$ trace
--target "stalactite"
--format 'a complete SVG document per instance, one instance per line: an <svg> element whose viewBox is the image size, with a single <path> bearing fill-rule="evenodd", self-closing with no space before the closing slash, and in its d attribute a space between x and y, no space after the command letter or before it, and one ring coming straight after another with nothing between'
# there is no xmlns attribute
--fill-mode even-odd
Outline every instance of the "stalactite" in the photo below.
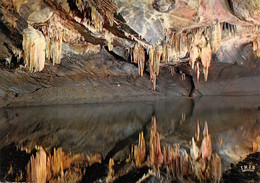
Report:
<svg viewBox="0 0 260 183"><path fill-rule="evenodd" d="M133 52L133 60L131 60L135 63L138 63L139 74L142 78L144 69L145 63L145 51L143 47L141 47L143 46L137 43L134 47Z"/></svg>
<svg viewBox="0 0 260 183"><path fill-rule="evenodd" d="M46 57L48 60L52 60L53 65L54 64L60 64L60 63L62 56L62 48L63 42L68 43L77 43L80 41L84 41L84 39L78 31L72 28L70 28L66 26L67 22L68 21L62 18L58 15L57 14L53 14L53 15L50 19L47 25L45 25L40 28L44 35L45 35L46 49Z"/></svg>
<svg viewBox="0 0 260 183"><path fill-rule="evenodd" d="M207 44L207 46L202 48L201 50L201 54L200 55L203 68L203 70L205 81L207 81L208 77L208 71L210 66L212 54L212 51L210 45L211 44Z"/></svg>
<svg viewBox="0 0 260 183"><path fill-rule="evenodd" d="M91 18L93 23L96 30L100 32L103 30L103 22L104 22L103 18L96 9L96 8L92 6L91 9Z"/></svg>
<svg viewBox="0 0 260 183"><path fill-rule="evenodd" d="M61 59L62 55L62 39L57 40L54 38L46 38L46 58L51 59L53 63L53 65L58 64L60 64Z"/></svg>
<svg viewBox="0 0 260 183"><path fill-rule="evenodd" d="M154 90L156 89L156 80L155 65L155 56L154 47L150 47L148 50L149 60L150 76L150 81L151 89Z"/></svg>
<svg viewBox="0 0 260 183"><path fill-rule="evenodd" d="M175 44L174 45L175 51L177 56L179 56L180 50L180 37L178 33L177 36L176 34L174 38Z"/></svg>
<svg viewBox="0 0 260 183"><path fill-rule="evenodd" d="M46 46L45 39L42 33L31 26L27 26L29 27L23 30L23 48L24 52L23 56L26 68L27 67L29 67L29 69L31 72L35 72L40 71L44 68L45 60L45 48Z"/></svg>
<svg viewBox="0 0 260 183"><path fill-rule="evenodd" d="M236 35L237 29L237 25L234 25L227 22L222 22L220 27L222 27L222 34L224 34L225 32L226 36L232 37Z"/></svg>
<svg viewBox="0 0 260 183"><path fill-rule="evenodd" d="M117 10L117 6L115 2L111 0L102 0L96 1L80 0L76 0L75 5L77 6L78 10L82 12L87 11L90 7L91 11L91 18L92 22L91 22L96 30L100 33L103 29L104 19L106 17L111 27L112 25L113 27L114 18L114 14Z"/></svg>
<svg viewBox="0 0 260 183"><path fill-rule="evenodd" d="M214 26L213 24L211 36L211 44L212 50L215 54L216 53L218 49L219 49L221 45L222 33L221 26L218 20L217 22Z"/></svg>
<svg viewBox="0 0 260 183"><path fill-rule="evenodd" d="M200 65L198 61L196 64L196 69L197 81L199 81L200 77Z"/></svg>
<svg viewBox="0 0 260 183"><path fill-rule="evenodd" d="M167 56L168 54L167 61L169 62L173 62L174 58L176 55L174 49L172 47L168 47L170 48L167 48Z"/></svg>
<svg viewBox="0 0 260 183"><path fill-rule="evenodd" d="M200 55L200 50L196 45L192 45L190 51L190 55L189 62L192 68L193 70L195 65L195 64L198 59L199 59Z"/></svg>
<svg viewBox="0 0 260 183"><path fill-rule="evenodd" d="M106 11L106 16L108 20L111 27L113 26L114 20L114 14L113 13L115 12Z"/></svg>
<svg viewBox="0 0 260 183"><path fill-rule="evenodd" d="M179 53L180 57L185 57L185 56L189 50L189 49L187 48L191 46L187 44L189 43L188 39L187 34L181 34L180 43L180 49L179 47L180 52Z"/></svg>
<svg viewBox="0 0 260 183"><path fill-rule="evenodd" d="M168 58L168 48L167 44L164 44L163 47L162 60L164 62L168 62L169 61Z"/></svg>
<svg viewBox="0 0 260 183"><path fill-rule="evenodd" d="M175 48L176 47L176 43L177 33L175 31L172 36L172 48Z"/></svg>
<svg viewBox="0 0 260 183"><path fill-rule="evenodd" d="M111 51L113 50L113 43L112 45L114 37L114 36L111 32L107 31L105 31L105 39L107 40L108 44L108 50Z"/></svg>
<svg viewBox="0 0 260 183"><path fill-rule="evenodd" d="M260 57L260 37L258 37L252 42L253 46L253 50L257 57Z"/></svg>
<svg viewBox="0 0 260 183"><path fill-rule="evenodd" d="M85 4L86 4L85 0L76 0L75 2L77 7L79 11L83 12L85 9Z"/></svg>
<svg viewBox="0 0 260 183"><path fill-rule="evenodd" d="M155 72L158 77L159 73L160 67L161 58L163 51L162 46L156 46L156 48L154 50L155 54L154 52L155 58L155 63L154 61L155 65Z"/></svg>

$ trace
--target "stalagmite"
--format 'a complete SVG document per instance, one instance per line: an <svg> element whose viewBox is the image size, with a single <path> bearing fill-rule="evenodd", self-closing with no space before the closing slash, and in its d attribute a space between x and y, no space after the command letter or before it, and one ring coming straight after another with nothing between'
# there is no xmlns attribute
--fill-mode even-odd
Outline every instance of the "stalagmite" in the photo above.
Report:
<svg viewBox="0 0 260 183"><path fill-rule="evenodd" d="M23 56L26 68L27 67L29 67L29 69L31 72L35 72L43 70L45 62L45 50L46 46L45 39L42 33L31 26L29 24L28 28L24 29L23 32L23 48L24 52Z"/></svg>

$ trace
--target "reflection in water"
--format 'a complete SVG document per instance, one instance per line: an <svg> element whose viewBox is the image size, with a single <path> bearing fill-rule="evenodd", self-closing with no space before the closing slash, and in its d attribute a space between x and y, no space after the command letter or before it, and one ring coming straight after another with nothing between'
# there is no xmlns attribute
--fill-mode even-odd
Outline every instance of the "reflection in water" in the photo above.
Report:
<svg viewBox="0 0 260 183"><path fill-rule="evenodd" d="M87 166L90 166L95 163L101 163L101 156L98 154L92 156L88 156L81 154L71 155L67 155L63 152L61 148L56 149L54 148L53 154L47 155L43 148L40 147L36 153L36 156L32 155L29 162L27 166L26 175L27 173L26 182L30 182L45 183L46 181L53 182L77 182L81 181L84 171ZM22 181L22 176L21 179Z"/></svg>
<svg viewBox="0 0 260 183"><path fill-rule="evenodd" d="M260 112L258 109L260 97L204 97L196 99L176 99L165 101L136 102L89 105L51 106L1 109L0 128L0 150L13 143L18 147L22 147L28 151L32 150L37 146L42 146L47 152L51 152L54 147L62 147L63 151L70 153L93 154L100 153L103 157L104 162L109 163L109 159L119 160L123 160L129 155L132 144L135 144L138 140L138 135L142 130L145 140L151 135L149 133L151 117L155 116L157 120L157 128L160 133L161 145L170 144L179 144L184 147L189 147L189 143L197 130L197 122L200 122L200 129L203 129L203 124L207 121L213 147L213 151L220 155L222 161L223 169L228 168L230 162L237 162L253 151L259 151L260 125ZM0 169L3 164L3 157L7 154L1 154L0 159Z"/></svg>

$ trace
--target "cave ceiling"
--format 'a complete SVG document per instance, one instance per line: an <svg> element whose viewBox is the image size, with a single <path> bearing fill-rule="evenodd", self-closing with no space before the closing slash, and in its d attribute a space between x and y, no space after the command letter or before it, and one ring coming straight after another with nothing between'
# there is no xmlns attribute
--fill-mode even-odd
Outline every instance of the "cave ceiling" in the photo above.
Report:
<svg viewBox="0 0 260 183"><path fill-rule="evenodd" d="M15 57L16 62L28 69L28 72L41 72L47 63L60 64L65 44L70 44L77 53L96 52L103 47L117 55L122 59L137 64L139 69L139 75L143 75L146 66L150 74L151 87L154 91L156 84L156 78L159 74L160 67L167 65L175 65L187 60L196 74L198 80L201 74L207 80L213 53L221 58L221 51L230 51L243 45L251 45L252 51L256 57L260 57L260 0L138 0L14 0L0 1L0 36L2 41L0 45L0 59L10 63Z"/></svg>

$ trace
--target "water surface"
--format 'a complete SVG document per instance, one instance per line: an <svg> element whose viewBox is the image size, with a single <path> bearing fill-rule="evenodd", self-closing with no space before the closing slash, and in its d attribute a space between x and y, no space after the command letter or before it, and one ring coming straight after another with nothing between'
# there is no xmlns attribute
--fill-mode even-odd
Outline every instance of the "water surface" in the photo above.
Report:
<svg viewBox="0 0 260 183"><path fill-rule="evenodd" d="M250 97L204 97L192 99L190 98L178 98L167 100L138 102L116 103L81 105L47 106L12 108L0 109L0 149L12 143L19 147L24 147L33 149L35 145L43 147L48 150L54 147L61 147L65 152L89 154L100 152L105 160L111 157L115 159L124 159L127 155L132 144L137 143L138 139L138 135L142 130L148 140L151 120L152 115L156 117L158 130L161 135L161 144L169 143L172 144L177 143L188 146L191 139L194 135L197 127L197 123L199 120L202 129L206 120L207 121L213 144L213 152L217 153L221 156L223 163L223 168L228 168L230 162L236 162L244 157L252 151L252 142L260 133L260 96ZM223 145L219 145L222 138Z"/></svg>

